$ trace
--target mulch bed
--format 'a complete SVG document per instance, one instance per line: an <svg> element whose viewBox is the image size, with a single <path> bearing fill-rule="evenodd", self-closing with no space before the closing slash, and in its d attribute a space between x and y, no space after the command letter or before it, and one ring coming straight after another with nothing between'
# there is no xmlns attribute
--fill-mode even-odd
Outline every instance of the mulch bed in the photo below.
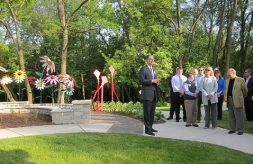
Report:
<svg viewBox="0 0 253 164"><path fill-rule="evenodd" d="M1 113L0 116L0 129L9 128L21 127L30 126L51 125L53 124L52 121L51 116L41 114L27 113Z"/></svg>

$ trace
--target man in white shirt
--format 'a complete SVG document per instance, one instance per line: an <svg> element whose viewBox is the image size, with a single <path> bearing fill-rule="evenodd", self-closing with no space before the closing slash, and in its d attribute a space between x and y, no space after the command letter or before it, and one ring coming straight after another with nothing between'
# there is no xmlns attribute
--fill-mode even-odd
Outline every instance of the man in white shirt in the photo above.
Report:
<svg viewBox="0 0 253 164"><path fill-rule="evenodd" d="M182 75L183 73L183 69L181 67L177 67L176 70L176 75L173 76L171 80L172 87L173 91L171 98L172 103L174 103L174 109L171 110L175 110L176 116L176 122L179 122L180 118L180 105L182 105L183 109L183 120L186 121L186 115L183 96L184 95L183 84L187 79L186 76Z"/></svg>

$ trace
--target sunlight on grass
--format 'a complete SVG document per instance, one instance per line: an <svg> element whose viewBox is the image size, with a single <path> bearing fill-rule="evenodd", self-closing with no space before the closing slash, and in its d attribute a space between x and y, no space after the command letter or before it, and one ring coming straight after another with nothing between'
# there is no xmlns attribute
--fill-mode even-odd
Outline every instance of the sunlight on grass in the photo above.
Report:
<svg viewBox="0 0 253 164"><path fill-rule="evenodd" d="M109 163L137 163L135 164L144 163L153 163L157 164L172 163L187 163L191 160L191 163L253 163L253 156L233 150L218 146L203 143L159 138L147 137L130 134L108 134L86 133L78 133L76 134L64 134L42 136L24 137L0 140L0 163L46 163L50 164L65 163L102 163L100 164Z"/></svg>

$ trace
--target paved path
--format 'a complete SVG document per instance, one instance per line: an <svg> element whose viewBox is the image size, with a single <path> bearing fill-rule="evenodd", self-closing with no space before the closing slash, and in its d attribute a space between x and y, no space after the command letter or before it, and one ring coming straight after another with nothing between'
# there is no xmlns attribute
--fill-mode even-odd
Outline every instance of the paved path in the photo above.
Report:
<svg viewBox="0 0 253 164"><path fill-rule="evenodd" d="M143 125L140 121L124 116L111 114L99 113L92 113L91 117L92 121L88 124L78 124L56 125L35 126L31 127L10 128L4 129L0 129L0 138L10 138L22 136L27 136L47 134L68 133L84 132L119 133L133 133L140 134L146 136L143 132ZM161 124L155 124L153 127L159 131L155 137L169 138L187 140L196 141L214 144L219 145L251 154L253 154L253 134L243 134L241 137L236 134L227 134L228 130L220 128L212 129L203 129L204 125L203 122L199 124L201 127L185 127L185 122L180 122L178 123L174 120L170 120L165 123ZM165 117L168 117L168 112L164 112Z"/></svg>
<svg viewBox="0 0 253 164"><path fill-rule="evenodd" d="M213 128L205 129L204 128L204 121L201 121L201 123L199 123L200 127L185 127L185 122L175 122L175 120L168 120L170 121L166 121L166 123L162 124L155 124L153 128L158 130L156 137L170 138L177 139L196 141L214 144L241 151L246 153L253 154L253 135L244 133L243 135L237 135L237 133L233 134L228 134L228 130L227 129L219 128L211 129ZM170 112L163 112L166 118L168 117L169 113Z"/></svg>

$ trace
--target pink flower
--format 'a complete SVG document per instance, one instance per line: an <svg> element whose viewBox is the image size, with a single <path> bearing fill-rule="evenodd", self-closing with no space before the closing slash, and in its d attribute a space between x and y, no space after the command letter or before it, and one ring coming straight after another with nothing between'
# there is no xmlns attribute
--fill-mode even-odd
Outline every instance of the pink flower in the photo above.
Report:
<svg viewBox="0 0 253 164"><path fill-rule="evenodd" d="M62 82L68 87L74 88L75 85L74 82L75 84L74 80L70 75L66 74L64 75L59 75L60 82Z"/></svg>
<svg viewBox="0 0 253 164"><path fill-rule="evenodd" d="M45 79L45 82L50 84L51 85L57 85L59 83L59 79L58 76L53 75L49 75L51 76L47 76Z"/></svg>

